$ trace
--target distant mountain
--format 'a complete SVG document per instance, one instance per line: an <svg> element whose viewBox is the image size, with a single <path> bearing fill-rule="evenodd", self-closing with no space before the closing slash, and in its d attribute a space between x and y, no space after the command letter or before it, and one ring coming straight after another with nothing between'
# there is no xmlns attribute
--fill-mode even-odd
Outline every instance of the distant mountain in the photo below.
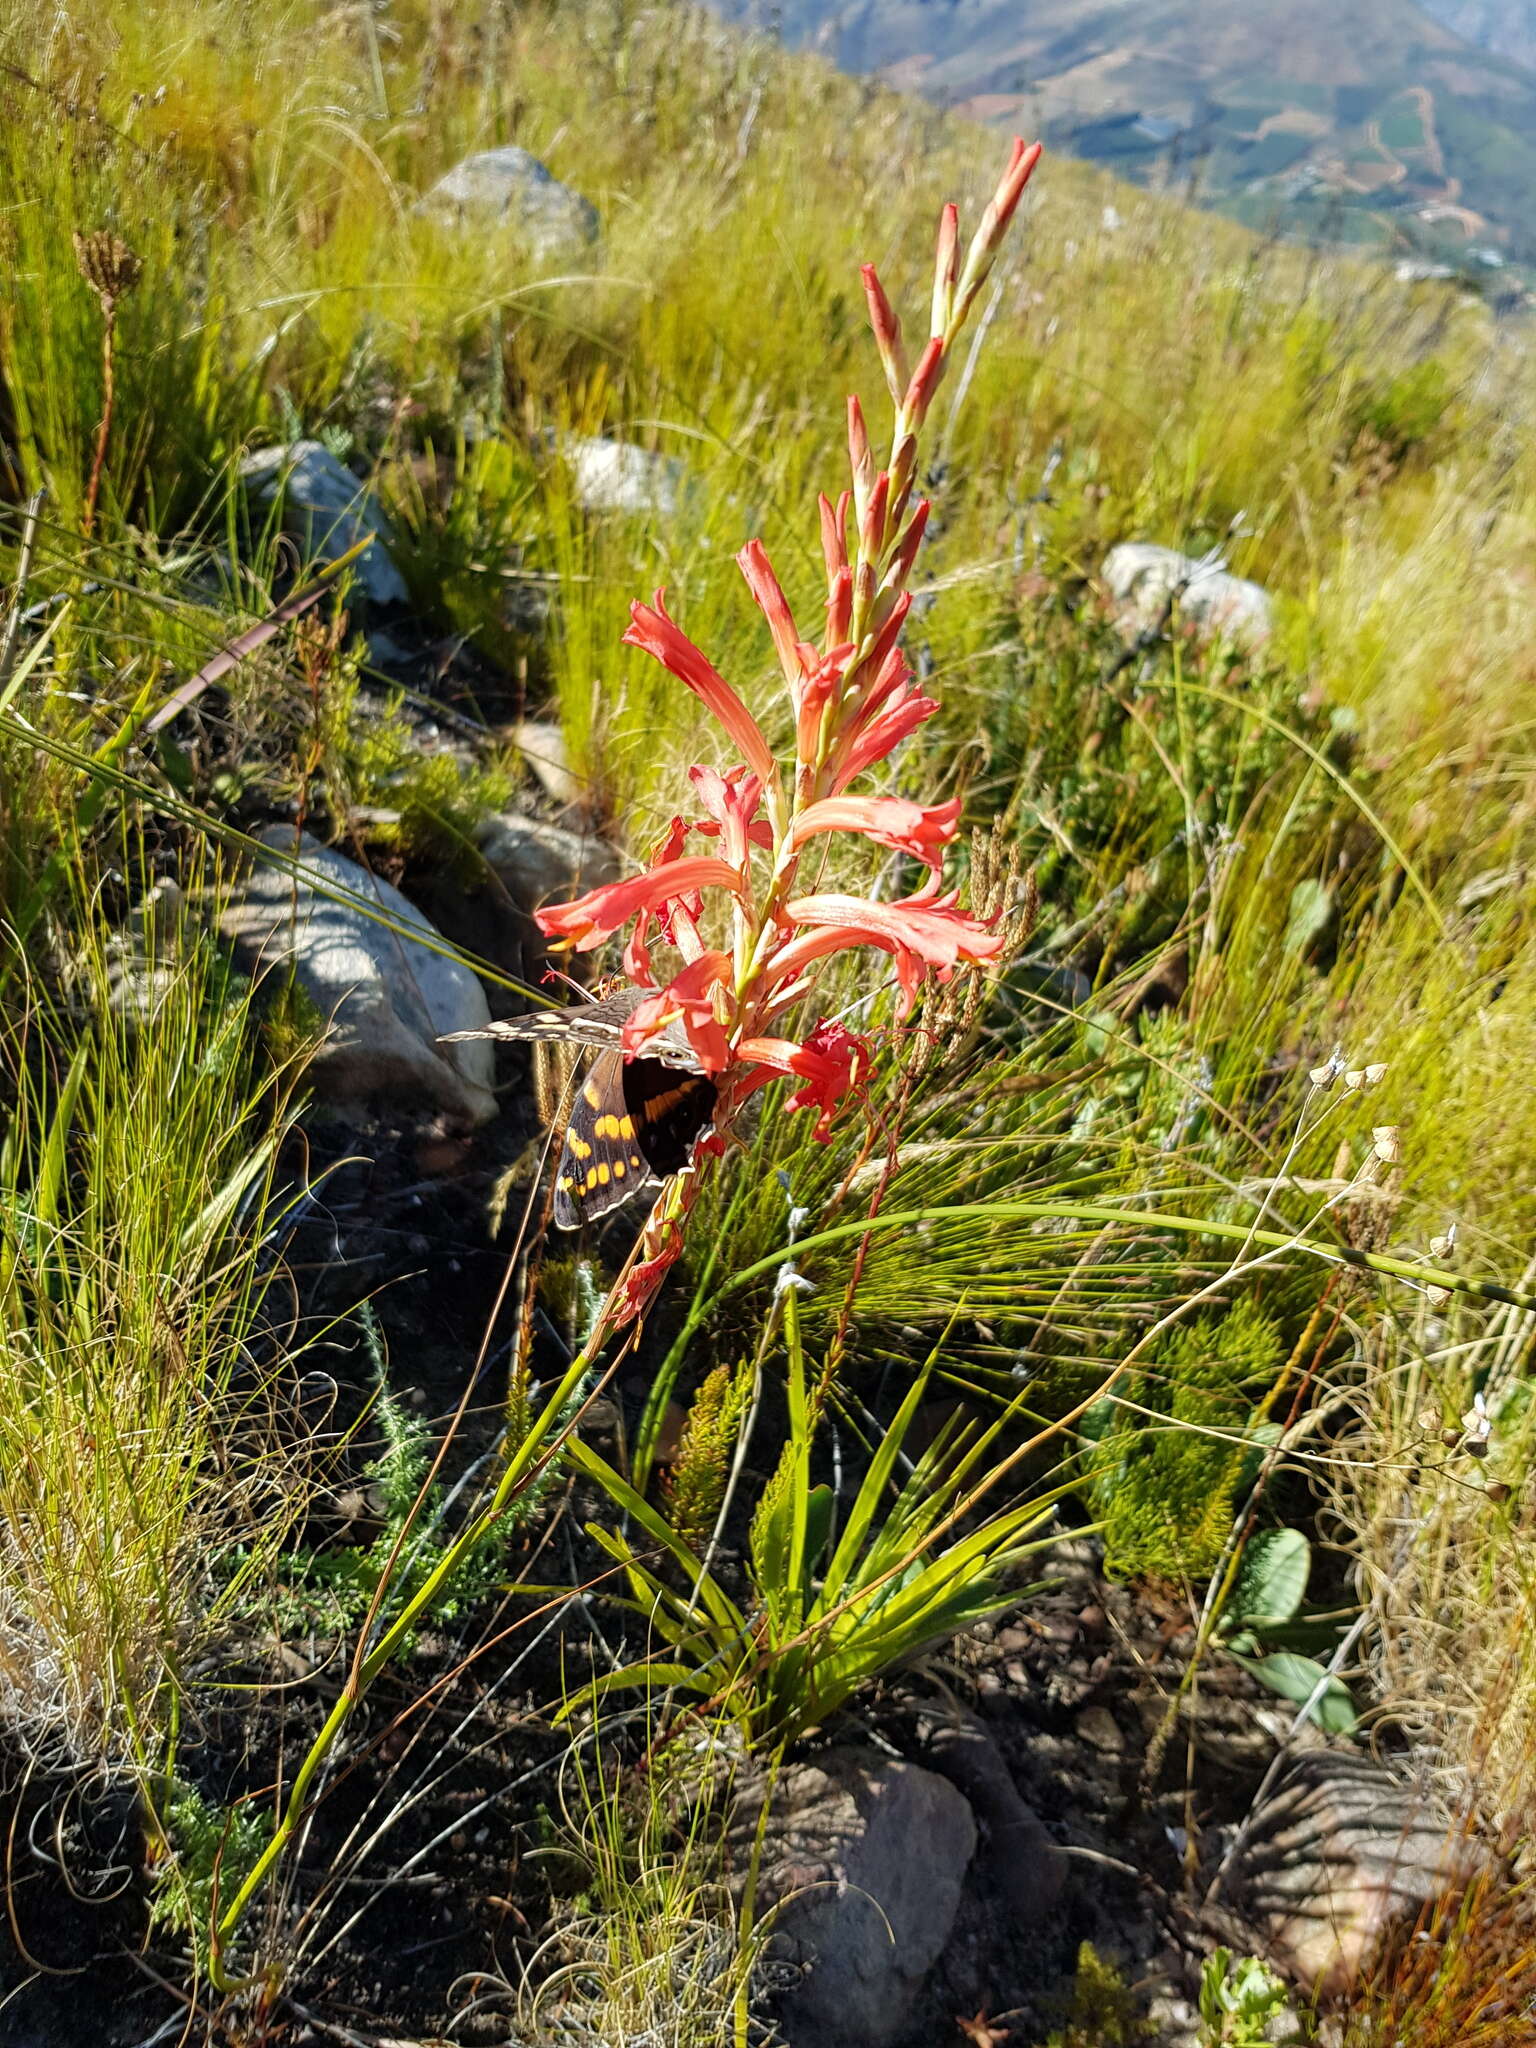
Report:
<svg viewBox="0 0 1536 2048"><path fill-rule="evenodd" d="M1404 260L1492 276L1509 264L1536 264L1536 0L1190 0L772 0L717 0L722 12L780 32L789 44L818 47L845 69L874 73L991 122L1032 132L1143 183L1194 187L1198 197L1259 226L1381 247Z"/></svg>
<svg viewBox="0 0 1536 2048"><path fill-rule="evenodd" d="M1469 44L1536 72L1536 4L1531 0L1421 0L1427 13Z"/></svg>

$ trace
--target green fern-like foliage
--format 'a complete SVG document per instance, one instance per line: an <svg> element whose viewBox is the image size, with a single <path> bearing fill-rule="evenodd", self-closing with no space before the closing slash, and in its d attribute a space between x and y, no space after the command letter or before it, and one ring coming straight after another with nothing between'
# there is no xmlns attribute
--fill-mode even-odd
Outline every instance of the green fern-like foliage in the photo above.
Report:
<svg viewBox="0 0 1536 2048"><path fill-rule="evenodd" d="M1089 1942L1080 1946L1069 2009L1064 2027L1052 2032L1043 2048L1141 2048L1153 2040L1154 2032L1140 2011L1135 1997L1120 1972L1100 1955Z"/></svg>
<svg viewBox="0 0 1536 2048"><path fill-rule="evenodd" d="M1283 1356L1280 1336L1274 1321L1249 1300L1240 1300L1218 1315L1207 1316L1174 1336L1155 1363L1120 1391L1136 1410L1117 1409L1099 1445L1089 1488L1094 1506L1103 1523L1106 1569L1114 1577L1199 1578L1213 1569L1232 1524L1235 1494L1254 1449L1258 1405L1276 1377Z"/></svg>

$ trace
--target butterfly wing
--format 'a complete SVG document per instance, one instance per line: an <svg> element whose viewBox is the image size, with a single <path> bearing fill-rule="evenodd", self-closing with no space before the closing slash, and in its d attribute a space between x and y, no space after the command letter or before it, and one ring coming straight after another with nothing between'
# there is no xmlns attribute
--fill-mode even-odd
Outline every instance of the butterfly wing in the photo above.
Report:
<svg viewBox="0 0 1536 2048"><path fill-rule="evenodd" d="M566 1121L556 1173L553 1220L559 1228L574 1229L611 1211L652 1178L665 1178L687 1165L695 1142L713 1114L719 1093L714 1082L699 1070L697 1059L682 1033L652 1041L644 1057L625 1061L621 1047L623 1025L645 992L627 987L595 1002L557 1010L536 1011L452 1038L489 1038L597 1049L598 1055L573 1098Z"/></svg>

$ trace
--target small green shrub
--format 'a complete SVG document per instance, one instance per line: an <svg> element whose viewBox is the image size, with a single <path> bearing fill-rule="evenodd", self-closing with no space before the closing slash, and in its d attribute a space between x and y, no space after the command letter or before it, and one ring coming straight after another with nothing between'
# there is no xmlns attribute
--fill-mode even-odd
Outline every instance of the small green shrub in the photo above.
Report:
<svg viewBox="0 0 1536 2048"><path fill-rule="evenodd" d="M1205 1317L1171 1338L1155 1368L1137 1374L1123 1397L1137 1407L1115 1412L1096 1450L1089 1494L1103 1522L1106 1570L1115 1577L1200 1578L1213 1568L1232 1526L1234 1497L1261 1423L1256 1401L1273 1382L1282 1360L1281 1339L1273 1321L1249 1299L1241 1299L1219 1315Z"/></svg>

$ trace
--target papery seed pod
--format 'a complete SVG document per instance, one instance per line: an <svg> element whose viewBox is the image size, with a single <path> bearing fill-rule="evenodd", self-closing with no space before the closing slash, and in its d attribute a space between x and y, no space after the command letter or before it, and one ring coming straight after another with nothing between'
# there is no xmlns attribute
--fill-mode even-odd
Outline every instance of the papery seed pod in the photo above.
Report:
<svg viewBox="0 0 1536 2048"><path fill-rule="evenodd" d="M1394 1165L1402 1159L1401 1129L1394 1125L1382 1125L1373 1130L1373 1148L1376 1155L1384 1164Z"/></svg>
<svg viewBox="0 0 1536 2048"><path fill-rule="evenodd" d="M1421 1411L1416 1419L1416 1427L1425 1435L1433 1435L1441 1431L1444 1425L1442 1411L1437 1407L1432 1406Z"/></svg>
<svg viewBox="0 0 1536 2048"><path fill-rule="evenodd" d="M83 278L97 294L105 314L110 317L119 299L132 290L142 274L141 260L118 237L105 230L84 234L75 229L72 238L78 267Z"/></svg>
<svg viewBox="0 0 1536 2048"><path fill-rule="evenodd" d="M1362 1088L1365 1082L1365 1074L1363 1069L1353 1069L1345 1072L1343 1079L1344 1088L1350 1092L1357 1092Z"/></svg>
<svg viewBox="0 0 1536 2048"><path fill-rule="evenodd" d="M1328 1088L1337 1077L1337 1071L1332 1061L1309 1070L1308 1078L1311 1086L1318 1089Z"/></svg>
<svg viewBox="0 0 1536 2048"><path fill-rule="evenodd" d="M1387 1064L1382 1062L1368 1064L1364 1070L1364 1082L1366 1087L1373 1088L1380 1084L1387 1072Z"/></svg>
<svg viewBox="0 0 1536 2048"><path fill-rule="evenodd" d="M1425 1298L1428 1306L1435 1309L1444 1308L1452 1298L1454 1290L1440 1285L1431 1285L1426 1290Z"/></svg>
<svg viewBox="0 0 1536 2048"><path fill-rule="evenodd" d="M1430 1256L1442 1262L1452 1256L1456 1247L1458 1228L1454 1221L1445 1233L1432 1237L1429 1243Z"/></svg>

